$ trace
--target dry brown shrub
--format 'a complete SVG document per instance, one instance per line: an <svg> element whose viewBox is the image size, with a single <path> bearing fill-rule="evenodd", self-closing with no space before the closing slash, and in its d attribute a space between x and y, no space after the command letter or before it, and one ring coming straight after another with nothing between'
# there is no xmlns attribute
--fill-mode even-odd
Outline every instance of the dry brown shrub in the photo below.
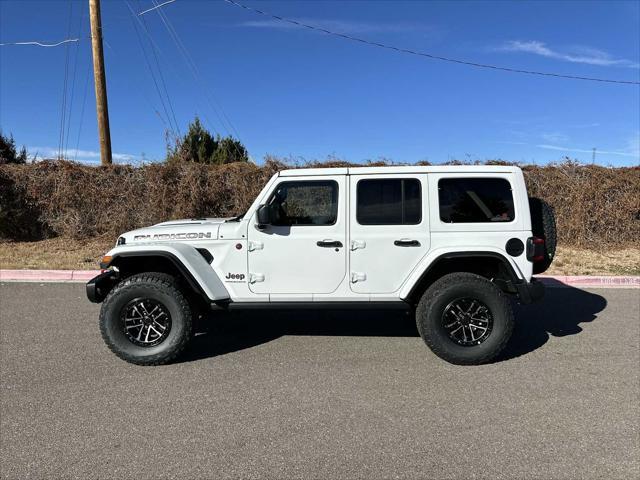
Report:
<svg viewBox="0 0 640 480"><path fill-rule="evenodd" d="M117 236L121 232L171 219L211 216L232 216L244 212L273 173L288 166L276 158L268 158L263 166L241 163L212 166L194 163L176 164L154 164L137 167L117 165L105 167L91 167L63 161L43 162L26 165L0 165L0 237L11 239L37 239L49 236L86 238L103 235ZM523 167L530 195L544 198L555 208L560 242L565 245L604 248L634 245L640 236L640 167L611 168L567 163L542 167L530 166ZM353 166L346 161L333 160L296 166L316 167ZM382 160L371 165L385 164Z"/></svg>
<svg viewBox="0 0 640 480"><path fill-rule="evenodd" d="M542 167L527 166L523 169L525 174L529 195L542 197L553 206L556 214L560 242L565 245L588 247L629 246L636 245L640 236L640 167L613 168L590 165L580 165L574 162L566 162L558 165Z"/></svg>

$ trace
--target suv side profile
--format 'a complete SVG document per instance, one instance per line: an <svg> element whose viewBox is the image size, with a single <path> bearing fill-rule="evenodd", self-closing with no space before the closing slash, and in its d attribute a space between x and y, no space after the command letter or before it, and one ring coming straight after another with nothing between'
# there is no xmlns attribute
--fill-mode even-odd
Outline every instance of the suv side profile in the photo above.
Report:
<svg viewBox="0 0 640 480"><path fill-rule="evenodd" d="M531 276L547 269L553 259L556 241L554 213L544 201L528 197L522 171L512 166L395 166L283 170L272 177L243 216L223 219L208 218L171 221L124 233L100 262L104 272L87 283L87 295L92 302L102 302L99 325L106 344L121 359L144 366L171 362L185 349L191 337L194 316L213 310L320 307L402 308L414 311L419 335L437 356L454 364L478 364L493 361L508 343L514 325L510 296L526 304L543 297L544 287Z"/></svg>

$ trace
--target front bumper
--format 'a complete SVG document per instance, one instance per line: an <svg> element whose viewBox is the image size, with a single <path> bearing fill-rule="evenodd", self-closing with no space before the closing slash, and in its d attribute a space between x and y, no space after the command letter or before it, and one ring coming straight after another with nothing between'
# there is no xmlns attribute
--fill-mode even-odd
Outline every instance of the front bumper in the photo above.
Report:
<svg viewBox="0 0 640 480"><path fill-rule="evenodd" d="M116 283L118 282L119 278L118 272L111 270L107 270L89 281L86 285L86 293L89 300L94 303L99 303L103 301L106 296Z"/></svg>
<svg viewBox="0 0 640 480"><path fill-rule="evenodd" d="M521 303L528 304L536 302L543 298L545 293L545 286L539 281L532 277L531 282L522 281L514 284Z"/></svg>

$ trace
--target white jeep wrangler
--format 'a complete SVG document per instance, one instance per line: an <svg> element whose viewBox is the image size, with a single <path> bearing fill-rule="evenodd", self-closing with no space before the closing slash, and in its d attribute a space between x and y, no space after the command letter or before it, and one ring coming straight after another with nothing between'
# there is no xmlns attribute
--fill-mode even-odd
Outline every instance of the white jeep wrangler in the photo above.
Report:
<svg viewBox="0 0 640 480"><path fill-rule="evenodd" d="M543 286L531 277L549 267L555 251L555 222L552 210L540 199L528 198L522 170L508 166L396 166L284 170L273 176L244 215L225 219L206 218L165 222L123 234L100 262L104 272L87 283L87 295L92 302L101 302L100 327L105 342L114 353L126 361L143 365L163 364L176 358L186 347L192 335L193 317L212 309L307 307L407 308L415 311L418 332L438 357L457 364L477 364L492 361L508 343L514 324L509 296L516 296L525 304L543 297Z"/></svg>

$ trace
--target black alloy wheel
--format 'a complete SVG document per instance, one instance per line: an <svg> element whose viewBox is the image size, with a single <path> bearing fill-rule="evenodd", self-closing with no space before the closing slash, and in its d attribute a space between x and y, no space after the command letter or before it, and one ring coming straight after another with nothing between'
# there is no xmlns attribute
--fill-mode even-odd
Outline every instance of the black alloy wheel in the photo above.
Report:
<svg viewBox="0 0 640 480"><path fill-rule="evenodd" d="M125 335L130 342L136 345L144 347L151 347L160 344L167 338L171 328L171 316L167 307L160 302L156 300L148 298L136 298L131 301L122 308L121 313L121 320Z"/></svg>
<svg viewBox="0 0 640 480"><path fill-rule="evenodd" d="M487 305L478 299L468 298L459 298L452 301L446 306L442 316L443 327L451 339L458 344L464 346L469 346L478 345L485 341L490 335L493 327L493 316Z"/></svg>

